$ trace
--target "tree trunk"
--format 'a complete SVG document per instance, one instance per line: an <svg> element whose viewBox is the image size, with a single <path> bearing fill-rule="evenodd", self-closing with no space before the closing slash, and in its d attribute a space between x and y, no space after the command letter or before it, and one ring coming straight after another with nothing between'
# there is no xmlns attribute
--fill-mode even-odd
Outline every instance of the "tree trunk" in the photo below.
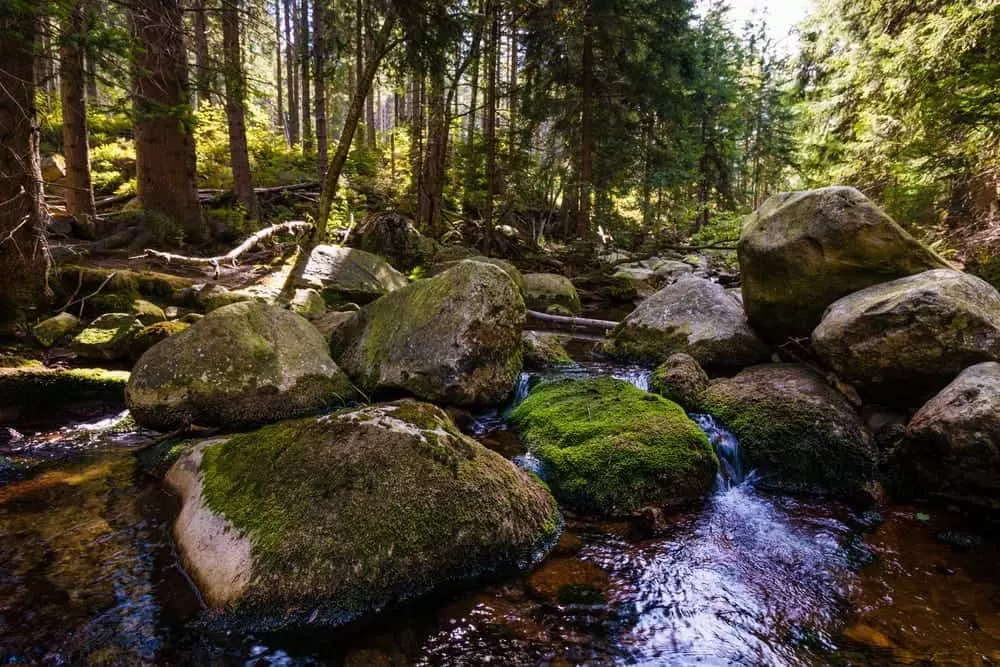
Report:
<svg viewBox="0 0 1000 667"><path fill-rule="evenodd" d="M326 62L326 32L328 28L326 21L326 14L322 0L315 0L313 6L313 43L315 88L314 90L318 177L321 182L327 170L328 152L325 70Z"/></svg>
<svg viewBox="0 0 1000 667"><path fill-rule="evenodd" d="M285 139L286 147L290 144L287 129L287 124L284 111L283 89L283 85L282 81L283 73L281 49L282 45L281 40L281 0L275 0L275 41L276 69L275 74L276 82L277 104L277 123Z"/></svg>
<svg viewBox="0 0 1000 667"><path fill-rule="evenodd" d="M63 117L63 150L66 167L66 180L65 197L67 211L70 215L90 219L96 212L91 182L88 130L85 97L84 45L86 37L86 15L82 0L75 0L62 20L60 31L60 59L59 63Z"/></svg>
<svg viewBox="0 0 1000 667"><path fill-rule="evenodd" d="M496 126L498 70L500 31L500 14L496 0L487 0L487 20L490 27L490 32L487 47L488 72L487 81L485 117L486 167L487 193L484 215L484 220L487 248L487 252L492 248L494 237L494 199L496 192Z"/></svg>
<svg viewBox="0 0 1000 667"><path fill-rule="evenodd" d="M299 92L295 64L297 57L293 28L293 24L297 25L297 21L292 21L296 13L296 6L293 0L284 0L284 26L286 50L286 79L288 90L288 133L290 144L294 146L300 143L299 124L299 111L298 100Z"/></svg>
<svg viewBox="0 0 1000 667"><path fill-rule="evenodd" d="M419 194L419 209L418 221L422 229L434 236L440 236L441 229L446 156L447 152L448 122L445 95L444 66L441 62L430 75L431 85L429 100L430 114L428 128L428 139Z"/></svg>
<svg viewBox="0 0 1000 667"><path fill-rule="evenodd" d="M190 243L201 242L206 236L197 192L196 161L189 94L181 8L179 0L133 0L129 11L133 37L142 47L134 64L134 105L138 200L143 209L164 215L183 229L184 237Z"/></svg>
<svg viewBox="0 0 1000 667"><path fill-rule="evenodd" d="M36 44L36 17L30 5L3 3L0 7L0 87L4 92L0 98L0 237L0 333L13 333L20 325L37 318L47 307L50 295L47 280L50 263L45 233L42 185L39 166L39 133L35 117L34 52Z"/></svg>
<svg viewBox="0 0 1000 667"><path fill-rule="evenodd" d="M307 153L311 152L313 148L313 134L311 118L312 106L310 95L310 38L309 15L309 0L300 0L300 29L298 38L300 50L299 56L300 60L300 85L302 97L301 105L303 150Z"/></svg>
<svg viewBox="0 0 1000 667"><path fill-rule="evenodd" d="M364 70L364 55L365 51L364 36L364 7L363 0L356 0L355 4L354 23L354 31L355 63L354 67L355 79L352 90L357 90L357 80L361 77ZM360 146L366 143L366 130L372 129L362 126L358 131L357 139Z"/></svg>
<svg viewBox="0 0 1000 667"><path fill-rule="evenodd" d="M577 235L582 242L588 240L590 235L590 218L593 176L593 139L591 123L593 92L593 27L592 0L584 0L584 7L581 94L581 141L579 203L577 213Z"/></svg>
<svg viewBox="0 0 1000 667"><path fill-rule="evenodd" d="M248 218L253 221L259 221L259 210L253 187L249 159L245 122L246 79L242 59L240 43L239 0L222 0L222 17L224 61L226 92L226 108L231 164L234 182L234 194L244 207Z"/></svg>
<svg viewBox="0 0 1000 667"><path fill-rule="evenodd" d="M465 174L463 193L463 207L466 214L470 213L472 196L478 184L478 155L475 144L476 120L479 86L479 77L481 60L480 55L482 36L481 30L477 29L473 33L470 54L471 79L470 86L470 97L466 141ZM478 5L477 12L482 10L483 5L481 0Z"/></svg>
<svg viewBox="0 0 1000 667"><path fill-rule="evenodd" d="M210 101L212 90L212 73L210 69L208 33L207 27L208 17L205 0L195 0L194 5L195 65L196 95L196 103L198 107Z"/></svg>
<svg viewBox="0 0 1000 667"><path fill-rule="evenodd" d="M97 49L92 40L88 40L84 48L86 65L86 99L92 103L98 100L97 55ZM86 0L85 5L85 18L87 35L95 26L99 11L102 7L102 3L98 3L93 0Z"/></svg>

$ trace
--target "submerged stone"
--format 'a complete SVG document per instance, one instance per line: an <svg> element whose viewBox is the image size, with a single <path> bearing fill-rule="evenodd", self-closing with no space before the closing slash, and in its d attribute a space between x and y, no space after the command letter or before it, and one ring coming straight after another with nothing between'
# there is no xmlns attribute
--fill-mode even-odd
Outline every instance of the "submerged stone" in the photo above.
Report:
<svg viewBox="0 0 1000 667"><path fill-rule="evenodd" d="M461 434L438 407L407 400L275 424L253 432L201 442L172 466L166 480L182 497L182 509L173 529L186 568L192 575L217 621L260 630L307 625L337 625L449 584L474 580L483 574L523 570L543 557L556 541L561 523L554 500L544 487L508 461Z"/></svg>
<svg viewBox="0 0 1000 667"><path fill-rule="evenodd" d="M137 422L151 428L168 431L187 425L216 426L234 428L269 422L344 403L355 396L351 382L330 357L323 335L304 318L281 308L253 302L243 302L216 309L182 333L169 337L147 350L136 364L126 392L127 403Z"/></svg>
<svg viewBox="0 0 1000 667"><path fill-rule="evenodd" d="M566 379L538 384L512 414L510 419L521 431L530 451L541 460L555 495L562 502L578 510L613 516L630 515L646 505L676 507L705 497L713 487L718 461L706 436L678 405L661 397L643 391L624 381L605 377L591 380Z"/></svg>

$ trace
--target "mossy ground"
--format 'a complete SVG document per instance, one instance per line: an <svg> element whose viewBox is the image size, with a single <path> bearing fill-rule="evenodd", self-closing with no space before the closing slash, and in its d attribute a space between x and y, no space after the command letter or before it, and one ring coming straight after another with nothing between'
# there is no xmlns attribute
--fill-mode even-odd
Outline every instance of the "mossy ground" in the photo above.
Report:
<svg viewBox="0 0 1000 667"><path fill-rule="evenodd" d="M530 449L545 463L554 493L563 502L580 510L610 515L627 515L647 504L678 505L704 497L713 486L718 462L706 436L675 403L638 389L626 382L609 378L589 380L562 380L538 385L510 417L519 428Z"/></svg>
<svg viewBox="0 0 1000 667"><path fill-rule="evenodd" d="M0 368L0 405L7 405L43 408L87 400L107 400L118 403L124 402L124 390L130 375L124 371L111 371L99 368L81 369L52 369L33 366L20 368L8 369Z"/></svg>
<svg viewBox="0 0 1000 667"><path fill-rule="evenodd" d="M499 568L514 568L529 563L557 537L560 519L552 497L504 459L458 433L444 413L430 405L405 402L274 424L205 449L201 466L205 502L228 519L251 541L254 561L251 588L238 611L258 618L290 608L301 615L323 606L322 620L339 623L388 603L424 593L444 581L465 579ZM304 623L308 618L286 619L280 622Z"/></svg>

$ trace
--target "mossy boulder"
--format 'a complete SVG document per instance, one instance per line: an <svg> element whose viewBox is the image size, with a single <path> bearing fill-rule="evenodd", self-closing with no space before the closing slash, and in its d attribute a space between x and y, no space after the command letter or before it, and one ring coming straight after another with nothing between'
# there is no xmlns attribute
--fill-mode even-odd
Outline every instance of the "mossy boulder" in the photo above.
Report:
<svg viewBox="0 0 1000 667"><path fill-rule="evenodd" d="M932 269L947 268L947 263L916 240L856 189L838 186L814 190L780 193L769 198L744 222L738 247L744 301L750 322L761 335L773 342L781 342L790 337L806 337L819 322L826 307L841 297L872 285Z"/></svg>
<svg viewBox="0 0 1000 667"><path fill-rule="evenodd" d="M524 347L524 368L529 369L539 369L552 366L573 364L573 360L566 351L559 335L551 333L532 331L525 331L522 336Z"/></svg>
<svg viewBox="0 0 1000 667"><path fill-rule="evenodd" d="M530 451L542 461L554 494L560 502L580 511L612 516L629 516L644 506L675 507L704 498L713 487L718 461L706 436L678 405L659 396L642 391L625 381L605 377L587 380L566 379L538 384L512 414L510 419L519 429Z"/></svg>
<svg viewBox="0 0 1000 667"><path fill-rule="evenodd" d="M159 322L146 326L135 335L131 343L129 353L130 358L137 359L155 344L172 336L184 332L191 326L187 322L173 321Z"/></svg>
<svg viewBox="0 0 1000 667"><path fill-rule="evenodd" d="M131 300L142 297L158 302L175 303L178 296L195 282L191 279L173 275L149 271L136 271L72 265L63 265L54 268L52 282L55 290L59 296L68 299L71 294L83 295L98 292L98 296L109 294L126 295Z"/></svg>
<svg viewBox="0 0 1000 667"><path fill-rule="evenodd" d="M695 410L700 403L702 394L709 385L709 378L704 370L693 357L684 353L674 353L666 361L656 367L651 375L649 383L650 391L677 403L688 410Z"/></svg>
<svg viewBox="0 0 1000 667"><path fill-rule="evenodd" d="M159 306L149 301L142 299L136 299L131 305L130 312L144 325L146 326L160 322L164 322L167 319L164 310Z"/></svg>
<svg viewBox="0 0 1000 667"><path fill-rule="evenodd" d="M489 263L503 270L516 284L523 297L524 294L524 282L521 272L511 263L506 260L478 255L461 259L438 262L434 264L430 272L431 276L439 274L452 268L462 261L472 261Z"/></svg>
<svg viewBox="0 0 1000 667"><path fill-rule="evenodd" d="M524 303L514 281L500 268L483 262L461 262L453 268L432 278L421 280L390 293L364 307L340 329L331 341L334 357L365 392L401 390L426 400L463 406L495 404L503 400L515 387L522 365L521 331L525 318Z"/></svg>
<svg viewBox="0 0 1000 667"><path fill-rule="evenodd" d="M124 358L128 353L129 347L134 337L143 327L142 323L133 315L129 313L110 313L101 316L93 321L72 339L71 346L78 356L90 359L112 360Z"/></svg>
<svg viewBox="0 0 1000 667"><path fill-rule="evenodd" d="M330 357L323 336L305 318L280 308L260 303L244 302L219 308L180 334L168 337L145 352L136 364L126 391L127 404L137 422L150 428L167 431L188 425L240 428L282 419L344 403L355 396L350 381Z"/></svg>
<svg viewBox="0 0 1000 667"><path fill-rule="evenodd" d="M700 409L722 420L738 439L747 466L758 471L760 485L785 491L830 493L848 498L862 495L865 486L875 477L876 454L869 434L851 404L818 374L804 366L793 364L769 364L747 368L734 377L713 381L702 394Z"/></svg>
<svg viewBox="0 0 1000 667"><path fill-rule="evenodd" d="M969 367L922 407L909 422L902 445L892 457L903 481L901 489L906 495L934 496L956 502L969 501L1000 511L1000 363L986 362Z"/></svg>
<svg viewBox="0 0 1000 667"><path fill-rule="evenodd" d="M526 304L529 309L544 312L552 305L559 305L574 314L579 313L582 308L579 296L575 287L569 279L558 274L546 273L523 274L523 285Z"/></svg>
<svg viewBox="0 0 1000 667"><path fill-rule="evenodd" d="M178 301L184 306L205 313L209 313L219 308L237 303L247 302L256 300L253 295L238 290L233 291L220 285L204 283L199 283L182 290L178 295Z"/></svg>
<svg viewBox="0 0 1000 667"><path fill-rule="evenodd" d="M106 402L121 405L124 401L124 390L130 374L125 371L113 371L97 368L56 369L34 365L20 368L0 368L0 420L7 421L45 417L51 418L56 408L77 403Z"/></svg>
<svg viewBox="0 0 1000 667"><path fill-rule="evenodd" d="M982 279L954 270L934 270L874 286L854 293L833 303L812 335L813 348L823 361L844 380L855 385L863 395L891 404L916 406L942 388L966 367L984 361L1000 361L1000 293Z"/></svg>
<svg viewBox="0 0 1000 667"><path fill-rule="evenodd" d="M217 623L245 629L268 630L310 625L338 625L445 586L471 581L488 574L514 572L538 562L557 540L561 521L554 500L542 485L497 454L461 434L441 409L425 403L401 401L279 423L252 432L200 442L168 471L167 481L181 496L182 508L173 529L187 571L193 576Z"/></svg>
<svg viewBox="0 0 1000 667"><path fill-rule="evenodd" d="M352 230L347 240L347 244L355 248L384 257L404 271L409 271L419 266L428 266L441 249L440 244L419 232L410 218L400 214L391 212L371 214Z"/></svg>
<svg viewBox="0 0 1000 667"><path fill-rule="evenodd" d="M313 289L296 289L289 308L294 312L310 320L321 318L326 312L326 304L323 298L317 290Z"/></svg>
<svg viewBox="0 0 1000 667"><path fill-rule="evenodd" d="M337 305L345 302L368 303L387 293L405 286L408 281L405 275L396 270L380 256L353 248L331 245L318 245L312 251L298 287L317 289L329 305Z"/></svg>
<svg viewBox="0 0 1000 667"><path fill-rule="evenodd" d="M36 340L44 347L51 347L75 331L80 326L80 319L66 311L41 321L32 328L32 333Z"/></svg>
<svg viewBox="0 0 1000 667"><path fill-rule="evenodd" d="M725 291L722 286L702 278L685 275L644 301L611 332L605 349L617 358L649 363L660 363L676 352L687 353L705 367L726 369L744 367L766 359L769 351L748 325L744 311Z"/></svg>

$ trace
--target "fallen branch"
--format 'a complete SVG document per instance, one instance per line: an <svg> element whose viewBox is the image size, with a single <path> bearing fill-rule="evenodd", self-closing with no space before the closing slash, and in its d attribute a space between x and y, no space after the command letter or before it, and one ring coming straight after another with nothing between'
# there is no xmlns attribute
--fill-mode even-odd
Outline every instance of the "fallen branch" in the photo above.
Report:
<svg viewBox="0 0 1000 667"><path fill-rule="evenodd" d="M553 315L532 310L528 310L527 315L529 318L543 322L574 328L596 329L603 331L607 331L616 327L619 323L614 321L586 318Z"/></svg>
<svg viewBox="0 0 1000 667"><path fill-rule="evenodd" d="M79 291L82 286L83 276L83 271L80 271L78 284L75 291L71 296L69 301L57 312L62 313L72 306L78 303L80 306L79 313L79 317L83 316L85 302L89 299L98 295L104 288L115 276L117 272L113 272L106 276L105 278L95 291L77 300L74 300Z"/></svg>
<svg viewBox="0 0 1000 667"><path fill-rule="evenodd" d="M717 243L702 245L661 245L660 247L671 250L683 252L695 252L703 250L716 250L733 251L737 250L737 246L724 242L719 242Z"/></svg>
<svg viewBox="0 0 1000 667"><path fill-rule="evenodd" d="M291 221L269 226L255 233L240 244L224 255L212 257L193 257L164 252L146 248L142 254L129 259L155 258L170 263L174 262L197 265L206 265L214 267L217 277L221 265L227 265L236 268L239 257L263 241L280 233L298 234L307 231L313 227L310 223L303 221Z"/></svg>

